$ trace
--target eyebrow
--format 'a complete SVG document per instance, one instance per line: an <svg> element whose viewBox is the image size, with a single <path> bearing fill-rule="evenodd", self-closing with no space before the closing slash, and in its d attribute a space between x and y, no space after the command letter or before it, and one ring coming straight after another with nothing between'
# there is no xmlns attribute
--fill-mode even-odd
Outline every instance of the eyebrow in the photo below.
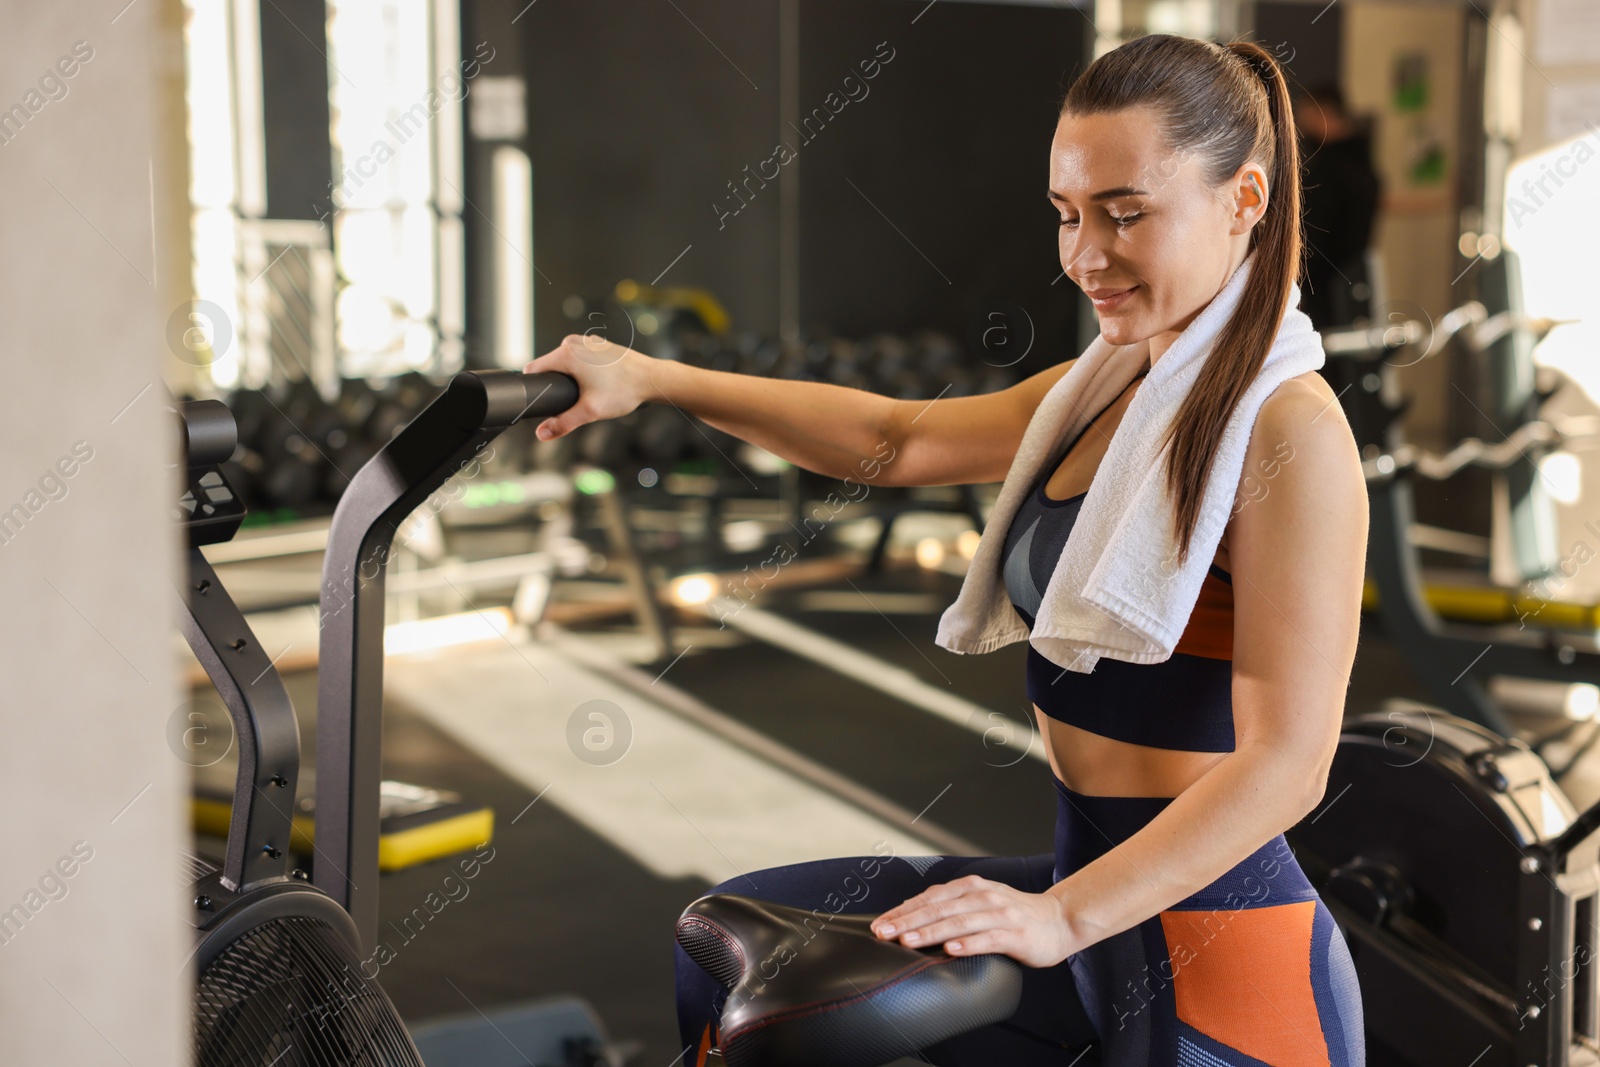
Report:
<svg viewBox="0 0 1600 1067"><path fill-rule="evenodd" d="M1128 196L1149 196L1146 191L1130 186L1121 186L1094 193L1089 198L1090 202L1094 202ZM1051 201L1066 200L1065 196L1050 189L1048 197Z"/></svg>

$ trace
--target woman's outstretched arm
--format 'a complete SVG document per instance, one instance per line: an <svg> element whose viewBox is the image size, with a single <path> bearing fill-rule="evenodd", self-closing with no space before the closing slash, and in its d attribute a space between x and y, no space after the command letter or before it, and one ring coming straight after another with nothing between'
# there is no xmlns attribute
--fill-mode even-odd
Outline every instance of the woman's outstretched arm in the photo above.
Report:
<svg viewBox="0 0 1600 1067"><path fill-rule="evenodd" d="M867 463L874 475L865 479L879 485L945 485L1000 481L1008 470L1029 419L1043 396L1070 366L1070 360L1041 372L1006 390L981 396L920 401L901 400L833 384L769 378L706 369L651 357L588 335L571 335L561 345L525 366L527 371L562 371L578 379L581 400L570 411L544 421L537 431L542 440L560 436L588 422L625 415L644 402L664 403L808 470L828 476L861 480Z"/></svg>

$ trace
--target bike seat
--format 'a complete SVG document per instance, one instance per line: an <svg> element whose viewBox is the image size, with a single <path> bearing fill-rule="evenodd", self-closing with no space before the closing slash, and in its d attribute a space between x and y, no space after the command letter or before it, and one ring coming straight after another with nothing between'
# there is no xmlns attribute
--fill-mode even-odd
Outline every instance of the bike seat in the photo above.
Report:
<svg viewBox="0 0 1600 1067"><path fill-rule="evenodd" d="M877 914L843 914L785 906L738 894L718 893L701 897L687 907L676 925L676 938L688 956L730 991L720 1020L721 1054L729 1067L877 1067L949 1037L1011 1017L1018 1005L1022 988L1022 965L1005 955L950 956L942 947L915 949L874 936L869 926Z"/></svg>

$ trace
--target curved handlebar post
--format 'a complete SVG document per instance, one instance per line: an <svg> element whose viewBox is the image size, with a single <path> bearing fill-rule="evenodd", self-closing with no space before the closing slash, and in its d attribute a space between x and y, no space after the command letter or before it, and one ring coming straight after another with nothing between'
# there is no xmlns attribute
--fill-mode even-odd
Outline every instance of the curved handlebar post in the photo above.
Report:
<svg viewBox="0 0 1600 1067"><path fill-rule="evenodd" d="M190 547L181 628L188 643L229 710L239 748L238 763L222 878L224 885L237 892L256 883L285 877L299 767L299 731L290 698L270 659L199 549Z"/></svg>
<svg viewBox="0 0 1600 1067"><path fill-rule="evenodd" d="M233 892L286 876L299 763L299 731L291 701L277 671L198 546L230 540L244 516L244 508L217 467L233 454L239 436L232 411L217 400L169 403L177 424L185 492L173 511L188 540L187 567L177 585L183 605L179 628L230 713L239 754L221 882Z"/></svg>
<svg viewBox="0 0 1600 1067"><path fill-rule="evenodd" d="M566 374L492 371L458 373L441 394L352 477L334 513L325 556L321 589L314 882L351 913L364 946L371 947L376 939L385 581L393 540L405 518L451 477L471 465L489 442L515 423L560 414L577 402L577 383Z"/></svg>

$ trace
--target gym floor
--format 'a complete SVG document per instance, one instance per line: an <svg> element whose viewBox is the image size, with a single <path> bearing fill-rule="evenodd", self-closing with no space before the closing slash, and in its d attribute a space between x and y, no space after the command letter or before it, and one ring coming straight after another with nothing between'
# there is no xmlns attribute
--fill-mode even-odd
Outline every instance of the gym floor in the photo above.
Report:
<svg viewBox="0 0 1600 1067"><path fill-rule="evenodd" d="M826 584L765 594L719 627L711 619L676 630L681 655L665 669L640 662L649 656L630 619L613 626L570 627L387 659L384 776L450 790L494 807L493 857L435 914L420 905L457 869L447 859L382 876L381 929L392 954L380 978L408 1023L548 996L577 994L596 1007L615 1040L639 1043L640 1063L669 1065L677 1054L672 992L672 930L681 908L716 882L780 863L870 852L881 838L903 855L966 850L998 854L1050 852L1055 807L1047 767L1029 735L1021 642L981 657L954 656L933 644L939 616L960 589L958 577L904 563ZM1352 681L1349 714L1377 710L1388 697L1427 698L1374 616L1367 616ZM614 762L597 766L573 757L569 731L580 704L609 700L628 734ZM307 764L314 764L316 672L306 668L285 675L300 716ZM625 685L606 665L638 663L646 685ZM297 625L315 624L308 607Z"/></svg>

